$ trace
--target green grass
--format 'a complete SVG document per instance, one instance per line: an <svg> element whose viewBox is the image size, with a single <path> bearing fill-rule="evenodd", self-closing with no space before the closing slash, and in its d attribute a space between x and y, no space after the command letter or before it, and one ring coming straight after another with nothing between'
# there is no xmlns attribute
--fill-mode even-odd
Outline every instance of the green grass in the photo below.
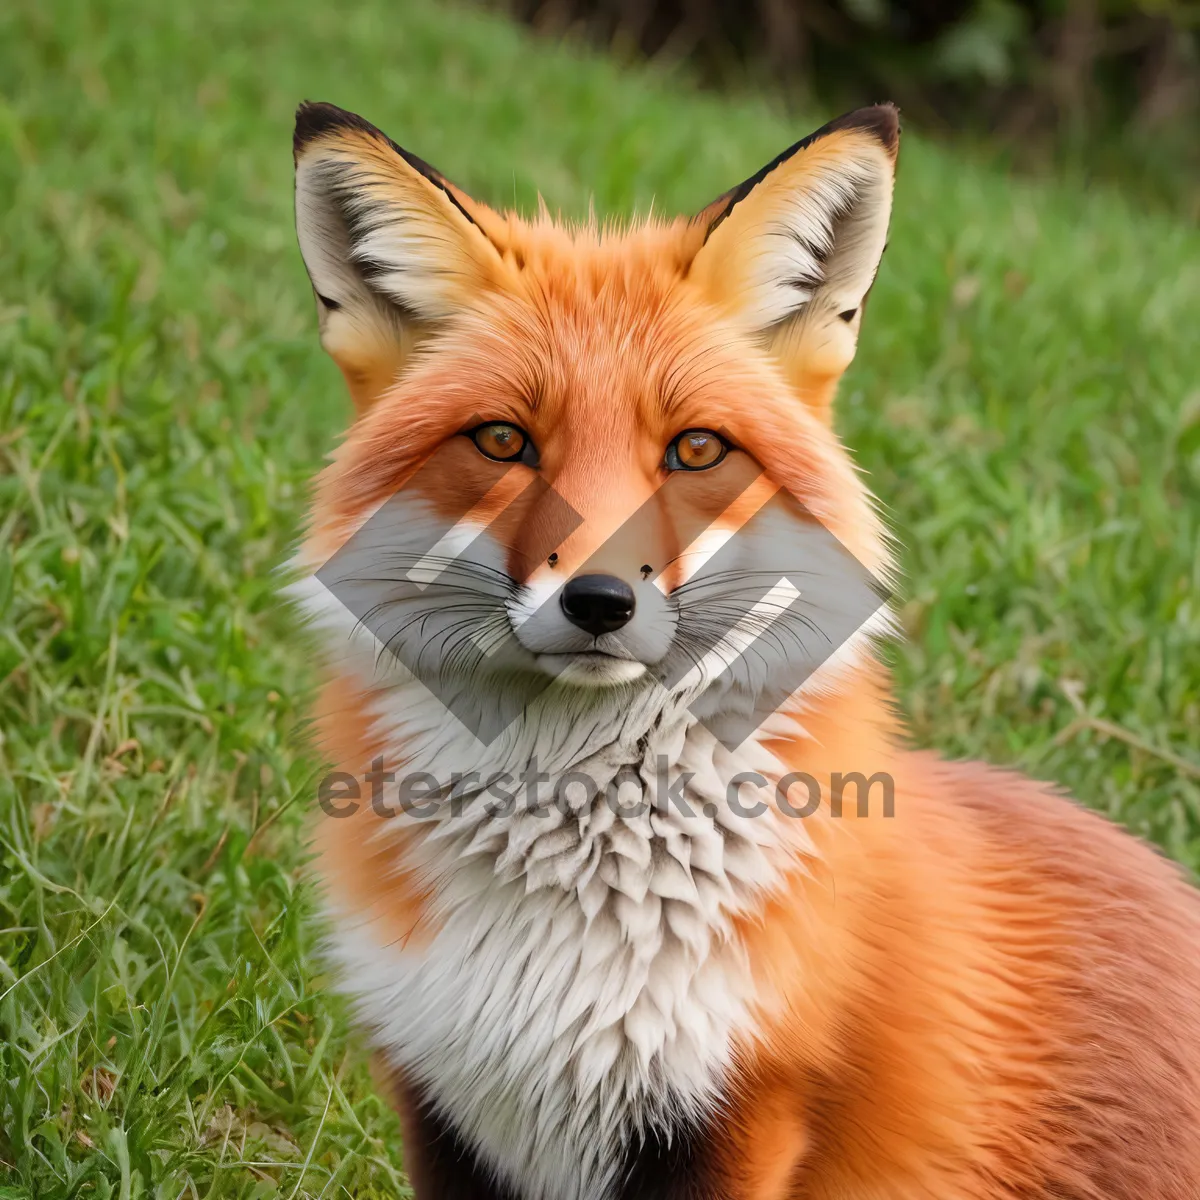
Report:
<svg viewBox="0 0 1200 1200"><path fill-rule="evenodd" d="M486 200L530 208L538 190L567 212L697 208L808 129L754 100L698 96L674 81L536 43L497 19L415 1L363 5L11 1L0 9L0 1180L0 1196L394 1196L404 1185L395 1121L373 1090L343 1007L323 990L302 826L316 768L301 735L310 679L303 644L274 598L272 575L301 518L304 489L346 415L339 378L317 349L310 295L290 229L290 119L300 97L326 98L361 111ZM904 615L911 639L894 653L902 698L918 742L1014 764L1053 779L1200 868L1200 311L1200 234L1105 191L1011 179L910 137L905 146L893 240L869 309L862 353L843 390L841 422L905 544Z"/></svg>

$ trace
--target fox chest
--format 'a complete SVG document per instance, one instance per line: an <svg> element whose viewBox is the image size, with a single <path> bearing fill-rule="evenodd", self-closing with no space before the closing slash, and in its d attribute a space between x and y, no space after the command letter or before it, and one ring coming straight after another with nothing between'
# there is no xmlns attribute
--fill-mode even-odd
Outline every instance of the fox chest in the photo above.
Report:
<svg viewBox="0 0 1200 1200"><path fill-rule="evenodd" d="M347 913L337 917L333 951L361 1016L392 1063L419 1084L430 1105L486 1168L529 1200L606 1200L619 1195L631 1145L702 1125L719 1101L738 1035L747 1032L754 1000L750 974L730 919L763 882L762 852L709 825L689 836L649 813L633 825L615 818L574 815L535 828L518 823L463 831L452 848L453 869L443 872L438 908L445 915L434 935L421 946L392 946Z"/></svg>

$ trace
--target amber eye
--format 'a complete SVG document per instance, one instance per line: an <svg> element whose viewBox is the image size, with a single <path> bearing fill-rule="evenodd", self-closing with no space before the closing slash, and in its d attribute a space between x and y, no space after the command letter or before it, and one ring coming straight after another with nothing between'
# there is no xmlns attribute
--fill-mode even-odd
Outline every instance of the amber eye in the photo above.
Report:
<svg viewBox="0 0 1200 1200"><path fill-rule="evenodd" d="M730 446L717 434L709 430L693 429L684 431L671 442L666 451L665 464L668 470L703 470L718 465L724 458Z"/></svg>
<svg viewBox="0 0 1200 1200"><path fill-rule="evenodd" d="M477 427L469 435L479 450L487 457L502 462L521 462L531 466L536 465L536 452L531 441L522 429L512 424L496 422Z"/></svg>

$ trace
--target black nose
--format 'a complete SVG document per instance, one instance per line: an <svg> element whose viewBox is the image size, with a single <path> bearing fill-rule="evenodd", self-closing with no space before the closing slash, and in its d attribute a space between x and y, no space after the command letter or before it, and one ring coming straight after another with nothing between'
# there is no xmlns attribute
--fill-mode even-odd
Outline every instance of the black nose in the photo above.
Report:
<svg viewBox="0 0 1200 1200"><path fill-rule="evenodd" d="M561 604L564 614L574 625L595 636L621 629L632 618L635 607L635 598L631 587L619 578L610 575L593 574L575 577L566 584L561 595Z"/></svg>

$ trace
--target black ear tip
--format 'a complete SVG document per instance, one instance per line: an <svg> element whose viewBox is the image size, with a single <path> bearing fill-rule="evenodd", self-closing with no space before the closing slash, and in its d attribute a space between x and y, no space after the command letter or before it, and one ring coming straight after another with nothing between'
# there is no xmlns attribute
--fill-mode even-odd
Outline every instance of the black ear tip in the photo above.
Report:
<svg viewBox="0 0 1200 1200"><path fill-rule="evenodd" d="M303 101L296 110L293 144L294 154L298 156L311 141L331 131L341 129L354 129L378 135L378 131L360 116L331 104L323 102Z"/></svg>
<svg viewBox="0 0 1200 1200"><path fill-rule="evenodd" d="M339 119L347 115L344 111L328 103L305 100L296 109L293 143L295 149L299 150L314 138L339 124Z"/></svg>
<svg viewBox="0 0 1200 1200"><path fill-rule="evenodd" d="M878 139L890 155L895 156L898 149L901 128L899 110L894 103L886 102L853 111L835 120L827 129L831 132L836 129L855 129L870 133Z"/></svg>

